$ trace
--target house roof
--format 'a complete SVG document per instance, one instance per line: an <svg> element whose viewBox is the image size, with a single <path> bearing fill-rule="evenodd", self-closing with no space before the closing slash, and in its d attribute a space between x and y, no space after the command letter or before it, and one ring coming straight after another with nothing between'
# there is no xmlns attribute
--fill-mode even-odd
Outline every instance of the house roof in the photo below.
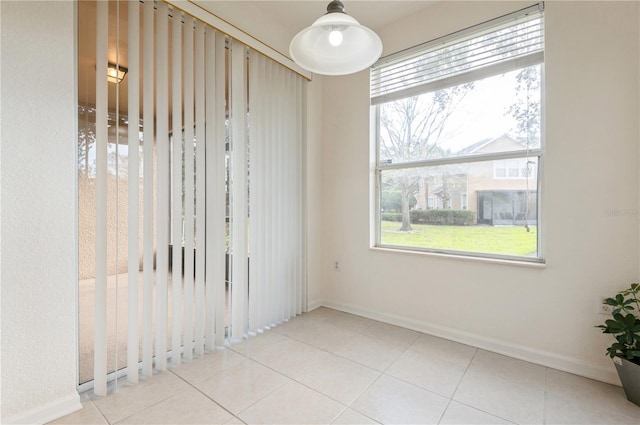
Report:
<svg viewBox="0 0 640 425"><path fill-rule="evenodd" d="M496 137L483 139L471 145L466 147L459 151L459 155L467 155L476 153L482 150L490 145L494 143L501 142L511 142L519 147L521 145L518 141L511 137L507 134L503 134Z"/></svg>

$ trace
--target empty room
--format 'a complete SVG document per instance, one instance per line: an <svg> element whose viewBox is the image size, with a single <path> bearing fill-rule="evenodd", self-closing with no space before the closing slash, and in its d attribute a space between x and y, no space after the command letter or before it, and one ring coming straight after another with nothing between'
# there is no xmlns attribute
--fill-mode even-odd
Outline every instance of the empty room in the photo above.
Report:
<svg viewBox="0 0 640 425"><path fill-rule="evenodd" d="M105 0L1 1L0 6L0 175L1 423L21 424L640 424L640 261L640 1L317 1Z"/></svg>

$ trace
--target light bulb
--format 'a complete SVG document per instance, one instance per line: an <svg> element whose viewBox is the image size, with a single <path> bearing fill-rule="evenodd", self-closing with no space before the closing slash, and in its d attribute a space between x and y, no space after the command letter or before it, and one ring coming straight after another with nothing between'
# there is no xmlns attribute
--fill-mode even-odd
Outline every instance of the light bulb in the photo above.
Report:
<svg viewBox="0 0 640 425"><path fill-rule="evenodd" d="M337 29L333 28L335 29L332 29L329 35L329 42L332 46L336 47L341 45L343 40L343 35L341 31Z"/></svg>

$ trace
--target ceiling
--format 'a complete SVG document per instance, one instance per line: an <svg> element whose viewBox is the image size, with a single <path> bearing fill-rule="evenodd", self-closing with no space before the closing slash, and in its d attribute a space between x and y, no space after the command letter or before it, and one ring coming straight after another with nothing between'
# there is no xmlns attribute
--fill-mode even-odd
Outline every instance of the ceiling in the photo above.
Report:
<svg viewBox="0 0 640 425"><path fill-rule="evenodd" d="M325 13L329 0L275 1L247 1L243 0L229 1L207 0L192 0L192 2L215 14L224 13L223 18L232 22L236 22L236 18L242 20L242 15L250 11L255 11L266 20L276 23L297 32L309 25L316 19ZM430 4L435 1L423 1L415 0L411 1L377 0L347 0L342 2L345 6L345 12L356 18L360 23L373 29L378 30L389 24L408 16Z"/></svg>
<svg viewBox="0 0 640 425"><path fill-rule="evenodd" d="M330 0L272 1L241 0L229 1L207 0L190 0L194 3L215 15L229 22L287 56L289 41L300 31L310 25L318 18L325 13ZM361 24L377 31L388 25L411 15L436 2L423 0L403 1L388 0L384 1L376 0L348 0L343 1L345 12L354 17Z"/></svg>

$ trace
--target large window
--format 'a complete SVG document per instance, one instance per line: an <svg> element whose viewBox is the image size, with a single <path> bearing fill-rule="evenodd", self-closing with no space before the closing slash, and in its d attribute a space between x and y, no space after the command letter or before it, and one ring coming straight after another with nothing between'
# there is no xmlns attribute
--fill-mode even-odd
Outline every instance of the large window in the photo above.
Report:
<svg viewBox="0 0 640 425"><path fill-rule="evenodd" d="M539 221L540 173L543 151L543 89L544 59L543 14L541 6L535 6L382 59L371 70L371 104L375 123L376 175L376 246L540 262L542 258Z"/></svg>

